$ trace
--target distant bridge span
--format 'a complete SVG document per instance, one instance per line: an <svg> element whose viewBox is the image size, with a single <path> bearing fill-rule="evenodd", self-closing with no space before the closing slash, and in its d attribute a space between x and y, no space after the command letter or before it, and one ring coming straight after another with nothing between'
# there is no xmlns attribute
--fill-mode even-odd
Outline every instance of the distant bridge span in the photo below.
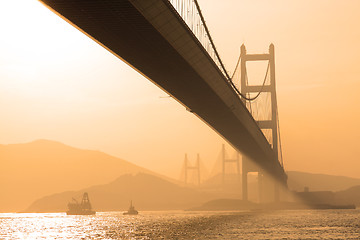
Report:
<svg viewBox="0 0 360 240"><path fill-rule="evenodd" d="M49 8L145 76L196 115L222 136L234 147L250 158L272 175L282 181L286 182L286 175L283 168L278 161L270 145L257 124L247 109L216 64L177 12L167 0L40 0Z"/></svg>

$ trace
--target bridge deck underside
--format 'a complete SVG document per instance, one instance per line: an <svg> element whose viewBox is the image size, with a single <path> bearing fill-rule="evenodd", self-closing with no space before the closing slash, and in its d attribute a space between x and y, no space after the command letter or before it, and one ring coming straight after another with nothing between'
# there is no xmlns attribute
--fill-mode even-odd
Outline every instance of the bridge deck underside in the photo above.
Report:
<svg viewBox="0 0 360 240"><path fill-rule="evenodd" d="M161 0L42 0L45 4L82 31L137 70L193 112L227 140L230 144L252 159L264 169L276 176L284 176L283 169L275 158L270 146L244 105L228 84L219 70L204 50L175 13ZM162 29L153 27L161 21L171 22L179 37L170 40L163 36L166 26ZM196 55L188 59L185 52L193 53L197 51ZM160 6L145 8L149 4ZM208 76L204 75L204 69Z"/></svg>

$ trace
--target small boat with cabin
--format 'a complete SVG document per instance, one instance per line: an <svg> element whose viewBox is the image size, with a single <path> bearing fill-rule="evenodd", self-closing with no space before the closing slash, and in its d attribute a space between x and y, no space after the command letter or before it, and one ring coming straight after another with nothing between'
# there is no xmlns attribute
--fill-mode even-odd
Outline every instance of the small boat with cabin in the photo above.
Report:
<svg viewBox="0 0 360 240"><path fill-rule="evenodd" d="M71 200L73 201L68 203L68 208L67 215L95 215L96 213L96 212L92 210L92 208L87 191L83 195L83 197L81 203L80 203L75 199L74 198Z"/></svg>
<svg viewBox="0 0 360 240"><path fill-rule="evenodd" d="M138 212L134 207L132 204L132 200L131 200L129 209L128 210L128 211L123 213L123 215L137 215L138 213Z"/></svg>

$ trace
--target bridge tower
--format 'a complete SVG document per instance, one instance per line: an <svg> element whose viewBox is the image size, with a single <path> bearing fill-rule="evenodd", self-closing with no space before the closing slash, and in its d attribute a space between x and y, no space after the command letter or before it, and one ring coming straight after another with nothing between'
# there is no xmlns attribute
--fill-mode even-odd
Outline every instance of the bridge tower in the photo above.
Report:
<svg viewBox="0 0 360 240"><path fill-rule="evenodd" d="M271 131L271 146L275 154L277 160L279 160L278 135L278 122L277 99L276 95L275 72L275 56L274 45L270 43L269 49L269 53L261 54L247 54L246 49L244 43L241 47L241 58L240 62L241 76L241 93L245 96L250 96L251 93L265 92L269 92L271 95L271 119L267 120L256 120L261 130L267 129ZM262 85L248 85L247 78L247 72L246 63L250 61L269 61L270 80L270 84L261 86ZM244 200L248 200L247 181L247 174L250 172L258 172L259 190L259 200L262 201L262 197L264 189L264 177L268 178L265 173L256 166L248 159L243 155L242 162L242 183L243 189L242 191ZM279 201L279 190L277 185L275 182L274 191L274 195L275 201ZM243 98L244 105L247 101Z"/></svg>
<svg viewBox="0 0 360 240"><path fill-rule="evenodd" d="M236 172L238 179L239 183L240 181L240 162L239 155L238 151L235 159L226 158L225 149L225 144L223 144L222 147L222 182L224 186L225 184L225 177L226 173L225 168L227 163L236 163Z"/></svg>
<svg viewBox="0 0 360 240"><path fill-rule="evenodd" d="M197 178L197 183L199 187L200 185L200 157L198 153L197 156L197 160L195 166L191 166L189 163L187 156L187 154L185 154L184 164L185 178L185 184L188 184L188 180L189 174L190 172L194 173L195 171Z"/></svg>

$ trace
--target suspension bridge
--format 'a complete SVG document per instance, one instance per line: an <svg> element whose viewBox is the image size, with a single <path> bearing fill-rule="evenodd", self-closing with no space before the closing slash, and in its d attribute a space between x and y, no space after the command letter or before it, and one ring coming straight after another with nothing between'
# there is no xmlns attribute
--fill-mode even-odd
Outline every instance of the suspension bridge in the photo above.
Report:
<svg viewBox="0 0 360 240"><path fill-rule="evenodd" d="M239 61L232 77L223 64L209 31L197 0L39 0L50 9L143 75L184 106L188 110L201 119L252 162L256 163L256 169L250 164L243 164L243 190L246 189L246 173L253 171L262 171L285 184L287 179L282 162L275 85L275 61L274 46L270 44L269 53L265 54L248 54L242 45ZM268 61L269 63L264 82L260 85L252 86L248 84L246 65L247 61ZM259 110L262 106L261 96L267 95L271 97L265 97L265 104L270 105L271 111L270 118L266 120ZM267 85L266 80L270 79Z"/></svg>

